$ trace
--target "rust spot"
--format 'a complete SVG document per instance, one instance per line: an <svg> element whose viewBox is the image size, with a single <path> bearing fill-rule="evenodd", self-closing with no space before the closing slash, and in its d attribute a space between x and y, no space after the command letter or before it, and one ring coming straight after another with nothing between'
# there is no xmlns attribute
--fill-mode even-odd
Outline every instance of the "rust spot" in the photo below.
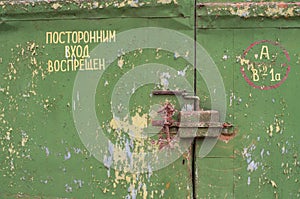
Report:
<svg viewBox="0 0 300 199"><path fill-rule="evenodd" d="M276 5L280 8L288 8L288 4L284 2L280 2Z"/></svg>
<svg viewBox="0 0 300 199"><path fill-rule="evenodd" d="M170 127L174 121L173 122L172 116L173 116L175 111L176 111L175 109L170 102L167 101L162 109L158 111L158 113L162 113L162 116L164 120L164 125L163 127L164 131L167 136L167 141L169 142L171 141L170 134Z"/></svg>
<svg viewBox="0 0 300 199"><path fill-rule="evenodd" d="M236 129L235 127L232 134L220 134L218 138L220 140L225 142L226 143L227 143L237 135L238 131L237 127Z"/></svg>
<svg viewBox="0 0 300 199"><path fill-rule="evenodd" d="M169 189L170 187L170 182L166 183L166 189Z"/></svg>

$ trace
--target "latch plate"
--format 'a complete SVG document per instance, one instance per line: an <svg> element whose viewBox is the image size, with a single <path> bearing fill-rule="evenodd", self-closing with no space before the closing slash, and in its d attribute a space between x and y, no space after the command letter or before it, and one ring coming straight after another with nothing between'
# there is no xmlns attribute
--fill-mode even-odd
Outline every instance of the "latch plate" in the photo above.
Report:
<svg viewBox="0 0 300 199"><path fill-rule="evenodd" d="M174 95L183 97L185 99L194 100L196 106L194 111L179 111L178 117L178 121L173 121L172 117L175 112L177 112L170 103L171 102L166 102L163 108L158 112L163 113L163 120L153 120L152 123L153 126L159 126L163 127L163 131L167 134L167 140L170 140L170 128L177 128L177 133L180 138L210 137L217 137L221 134L226 135L230 135L234 133L227 130L234 126L229 123L224 123L220 122L219 112L215 110L200 110L200 100L198 96L189 96L187 92L183 91L178 91L160 90L158 91L153 91L152 94L155 95Z"/></svg>

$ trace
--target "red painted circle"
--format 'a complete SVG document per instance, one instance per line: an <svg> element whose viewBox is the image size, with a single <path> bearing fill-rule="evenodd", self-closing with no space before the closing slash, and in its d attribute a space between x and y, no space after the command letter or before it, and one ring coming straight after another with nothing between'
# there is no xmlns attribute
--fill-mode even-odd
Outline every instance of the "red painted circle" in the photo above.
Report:
<svg viewBox="0 0 300 199"><path fill-rule="evenodd" d="M268 86L259 86L257 85L253 82L251 80L247 75L243 66L240 67L240 71L241 71L243 77L249 85L255 88L263 90L268 90L272 89L277 88L286 80L290 71L290 66L285 64L284 65L286 68L287 66L286 72L284 77L281 81L276 84ZM252 48L257 45L263 43L268 43L279 47L283 52L288 62L290 61L290 57L289 54L286 49L277 42L266 40L263 40L252 43L245 51L244 51L242 56L241 57L243 60L245 57Z"/></svg>

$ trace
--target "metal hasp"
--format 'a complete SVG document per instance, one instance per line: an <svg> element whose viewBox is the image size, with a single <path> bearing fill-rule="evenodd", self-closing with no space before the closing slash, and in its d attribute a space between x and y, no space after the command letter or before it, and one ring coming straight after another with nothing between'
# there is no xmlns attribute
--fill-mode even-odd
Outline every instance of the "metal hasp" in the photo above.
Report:
<svg viewBox="0 0 300 199"><path fill-rule="evenodd" d="M185 91L158 90L152 92L153 95L173 95L182 97L186 100L194 100L194 105L195 107L193 111L179 111L178 116L178 121L173 121L172 117L177 110L174 109L170 102L166 102L163 108L157 112L164 114L163 115L163 120L153 120L152 123L153 126L162 126L164 131L167 136L167 140L170 141L170 129L175 128L178 130L176 131L180 138L208 137L217 137L221 134L226 135L231 135L234 133L228 129L234 126L229 123L224 123L220 122L219 112L215 110L200 110L200 98L197 96L191 96Z"/></svg>

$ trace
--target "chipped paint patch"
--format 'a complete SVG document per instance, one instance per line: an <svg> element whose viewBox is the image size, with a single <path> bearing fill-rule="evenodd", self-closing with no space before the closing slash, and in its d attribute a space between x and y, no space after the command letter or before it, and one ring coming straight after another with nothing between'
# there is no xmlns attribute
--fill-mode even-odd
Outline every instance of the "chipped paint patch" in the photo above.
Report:
<svg viewBox="0 0 300 199"><path fill-rule="evenodd" d="M124 64L124 60L122 56L118 59L118 66L122 69Z"/></svg>
<svg viewBox="0 0 300 199"><path fill-rule="evenodd" d="M23 131L21 133L22 135L21 146L26 146L24 145L28 142L29 136L25 133L27 132Z"/></svg>
<svg viewBox="0 0 300 199"><path fill-rule="evenodd" d="M175 5L178 4L176 0L157 0L157 3L160 4L169 4L174 3Z"/></svg>
<svg viewBox="0 0 300 199"><path fill-rule="evenodd" d="M122 167L124 171L129 172L133 170L138 170L146 168L151 169L147 163L148 156L146 151L158 152L158 146L151 144L151 139L146 137L143 133L143 129L147 127L148 119L148 115L136 113L135 115L130 118L130 120L126 119L127 117L123 120L116 118L111 119L110 124L111 129L118 134L117 141L113 144L110 143L108 146L109 155L107 155L105 160L106 166L110 168L113 164L112 163L118 164L113 167ZM123 139L125 138L121 134L126 135L127 138Z"/></svg>
<svg viewBox="0 0 300 199"><path fill-rule="evenodd" d="M147 114L143 114L141 117L138 112L137 114L136 112L135 116L132 117L132 122L134 126L142 128L146 128L148 126L147 124L148 120L148 116Z"/></svg>
<svg viewBox="0 0 300 199"><path fill-rule="evenodd" d="M168 72L163 72L162 74L161 72L160 79L160 83L159 87L163 88L161 89L164 90L168 90L169 88L169 80L171 77L170 73Z"/></svg>
<svg viewBox="0 0 300 199"><path fill-rule="evenodd" d="M62 7L62 5L58 3L54 3L51 7L56 10L57 9Z"/></svg>
<svg viewBox="0 0 300 199"><path fill-rule="evenodd" d="M136 116L131 117L131 122L126 119L122 120L122 121L118 118L114 117L110 122L110 127L115 130L122 130L126 132L129 132L130 135L135 138L140 138L142 135L143 129L148 126L147 125L148 120L148 116L147 114L143 114L141 117L137 112L135 115ZM125 118L127 118L126 116Z"/></svg>
<svg viewBox="0 0 300 199"><path fill-rule="evenodd" d="M40 98L37 98L38 92L38 86L45 78L47 74L46 70L42 67L43 63L38 59L42 49L40 45L33 41L29 41L21 44L17 44L12 48L10 50L11 56L6 57L1 64L6 65L4 72L2 73L3 77L0 87L0 91L3 95L0 104L0 131L3 132L0 138L0 144L3 154L7 154L6 157L2 163L0 170L3 177L10 176L16 176L16 162L23 161L31 161L31 148L30 146L33 142L33 138L31 137L32 129L30 131L27 126L28 124L33 125L31 121L32 118L35 113L28 109L28 104L38 105L41 104ZM19 127L13 128L16 122L20 122L19 115L24 119L21 122L23 127ZM21 180L26 178L20 177Z"/></svg>
<svg viewBox="0 0 300 199"><path fill-rule="evenodd" d="M91 2L87 1L74 0L60 1L61 2L55 1L34 1L27 0L23 1L0 1L0 5L3 11L9 10L13 8L22 7L24 11L32 10L36 10L41 8L45 9L50 8L53 10L60 10L62 11L74 9L79 9L83 10L84 9L91 10L109 8L109 7L118 8L118 9L128 7L128 8L132 7L134 8L146 6L154 6L158 4L172 4L176 5L179 3L175 0L159 0L155 1L145 0L131 0L109 1L104 1L96 0Z"/></svg>
<svg viewBox="0 0 300 199"><path fill-rule="evenodd" d="M202 3L197 6L200 8L207 8L207 14L210 15L218 15L216 16L229 15L238 16L243 18L258 17L268 17L272 18L285 17L293 17L300 16L299 9L299 3L295 3L273 2L262 2L258 3L254 2L245 2L243 3Z"/></svg>
<svg viewBox="0 0 300 199"><path fill-rule="evenodd" d="M177 75L180 76L184 77L186 75L186 71L189 69L189 65L187 66L181 71L177 71Z"/></svg>
<svg viewBox="0 0 300 199"><path fill-rule="evenodd" d="M274 123L269 125L269 127L267 129L267 134L271 137L273 137L274 133L279 134L277 133L282 134L284 130L284 120L283 120L281 115L275 115L274 118Z"/></svg>

